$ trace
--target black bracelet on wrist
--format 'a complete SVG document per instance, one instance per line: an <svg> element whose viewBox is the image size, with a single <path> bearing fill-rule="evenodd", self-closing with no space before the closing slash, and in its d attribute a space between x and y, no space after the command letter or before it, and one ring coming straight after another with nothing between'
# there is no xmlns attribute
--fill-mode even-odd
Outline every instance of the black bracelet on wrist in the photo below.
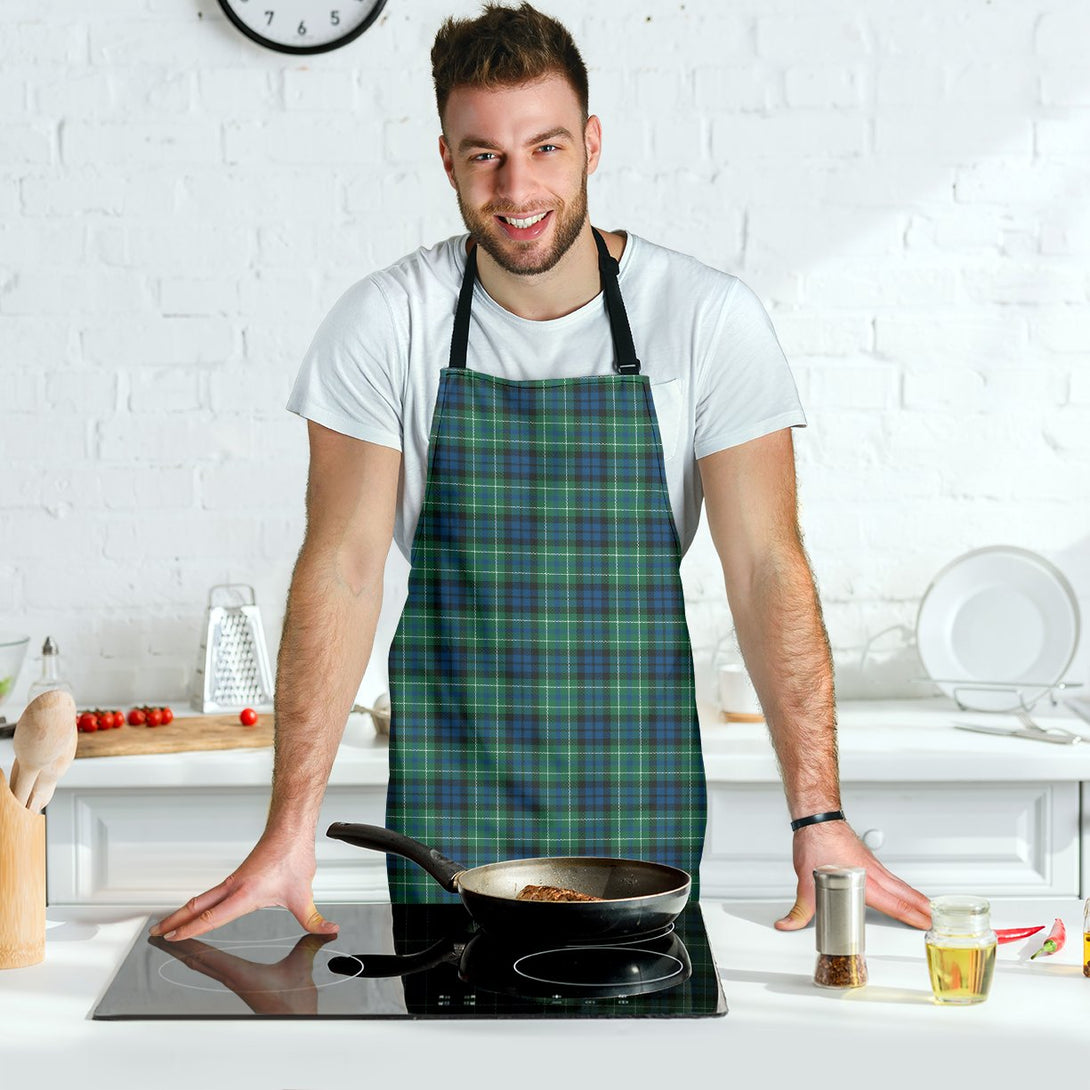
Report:
<svg viewBox="0 0 1090 1090"><path fill-rule="evenodd" d="M843 811L837 810L835 811L823 812L792 820L790 824L793 832L807 826L828 821L841 820L846 820Z"/></svg>

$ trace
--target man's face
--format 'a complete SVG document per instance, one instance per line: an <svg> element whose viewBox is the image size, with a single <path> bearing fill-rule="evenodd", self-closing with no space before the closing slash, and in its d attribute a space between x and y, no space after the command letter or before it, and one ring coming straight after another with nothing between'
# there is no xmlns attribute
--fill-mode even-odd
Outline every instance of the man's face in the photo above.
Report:
<svg viewBox="0 0 1090 1090"><path fill-rule="evenodd" d="M596 169L600 148L600 130L597 118L591 117L584 129L578 97L566 79L558 74L533 83L490 90L465 87L454 88L447 101L440 150L466 226L481 247L506 271L520 276L545 273L561 259L578 237L587 217L587 176Z"/></svg>

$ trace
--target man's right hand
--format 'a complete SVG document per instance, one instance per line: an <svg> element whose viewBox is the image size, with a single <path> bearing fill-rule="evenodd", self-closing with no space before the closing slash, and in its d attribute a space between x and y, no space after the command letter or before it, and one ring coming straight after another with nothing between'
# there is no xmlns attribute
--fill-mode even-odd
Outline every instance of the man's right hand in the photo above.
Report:
<svg viewBox="0 0 1090 1090"><path fill-rule="evenodd" d="M312 884L316 869L313 843L289 842L263 837L236 871L217 886L197 896L153 926L149 933L173 942L201 935L259 908L281 906L289 909L306 932L327 935L337 934L338 925L321 917L313 901Z"/></svg>
<svg viewBox="0 0 1090 1090"><path fill-rule="evenodd" d="M292 577L277 664L273 781L266 831L241 866L220 884L196 897L154 925L150 934L171 941L193 938L261 907L284 906L308 933L334 935L338 926L323 919L313 903L312 883L316 872L314 829L343 728L369 659L382 603L385 563L391 546L401 467L401 451L347 436L309 422L310 466L308 478L306 534Z"/></svg>

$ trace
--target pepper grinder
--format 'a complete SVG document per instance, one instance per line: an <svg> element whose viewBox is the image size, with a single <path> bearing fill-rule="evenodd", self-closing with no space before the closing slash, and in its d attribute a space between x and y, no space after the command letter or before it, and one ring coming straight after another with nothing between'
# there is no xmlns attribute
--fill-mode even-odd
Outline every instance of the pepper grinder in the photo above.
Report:
<svg viewBox="0 0 1090 1090"><path fill-rule="evenodd" d="M60 655L59 648L51 636L47 636L42 646L42 671L39 679L30 686L27 696L27 705L43 692L60 689L72 694L71 686L60 674Z"/></svg>
<svg viewBox="0 0 1090 1090"><path fill-rule="evenodd" d="M820 987L837 989L858 987L867 984L864 926L866 869L862 867L846 867L826 865L813 870L815 886L815 930L818 955L814 975L814 984Z"/></svg>

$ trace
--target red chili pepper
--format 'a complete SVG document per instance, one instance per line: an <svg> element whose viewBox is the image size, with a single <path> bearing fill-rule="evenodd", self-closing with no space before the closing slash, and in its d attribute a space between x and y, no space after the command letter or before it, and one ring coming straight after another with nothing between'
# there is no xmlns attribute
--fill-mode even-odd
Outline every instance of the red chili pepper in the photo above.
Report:
<svg viewBox="0 0 1090 1090"><path fill-rule="evenodd" d="M1063 948L1066 936L1065 928L1063 922L1060 918L1056 918L1054 924L1042 946L1031 956L1031 960L1042 955L1051 955Z"/></svg>
<svg viewBox="0 0 1090 1090"><path fill-rule="evenodd" d="M995 930L998 944L1002 944L1020 940L1031 936L1044 929L1044 925L1039 925L1034 927L999 929Z"/></svg>

